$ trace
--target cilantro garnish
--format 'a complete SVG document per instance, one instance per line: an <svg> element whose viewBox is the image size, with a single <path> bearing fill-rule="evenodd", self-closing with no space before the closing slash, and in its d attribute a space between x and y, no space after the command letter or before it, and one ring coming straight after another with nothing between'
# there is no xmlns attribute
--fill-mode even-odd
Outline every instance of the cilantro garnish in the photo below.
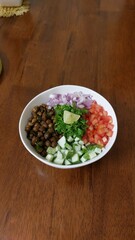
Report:
<svg viewBox="0 0 135 240"><path fill-rule="evenodd" d="M84 134L87 127L86 121L83 116L87 113L87 110L83 108L84 109L77 108L74 104L73 106L69 105L57 105L55 108L55 130L60 134L64 135L66 137L72 136L73 137L77 137L81 138ZM63 118L63 114L65 110L69 111L76 114L80 115L80 116L79 120L71 124L68 124L64 123Z"/></svg>

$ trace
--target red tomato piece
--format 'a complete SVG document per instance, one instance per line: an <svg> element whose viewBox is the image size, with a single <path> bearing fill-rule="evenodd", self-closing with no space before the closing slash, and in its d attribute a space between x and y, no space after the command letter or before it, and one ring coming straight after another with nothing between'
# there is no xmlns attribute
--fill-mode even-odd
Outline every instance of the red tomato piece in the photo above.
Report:
<svg viewBox="0 0 135 240"><path fill-rule="evenodd" d="M83 141L86 143L91 142L89 143L98 144L103 147L108 143L109 139L113 134L113 130L114 126L112 123L112 117L108 115L108 112L100 105L95 101L94 101L91 106L88 113L85 115L85 119L87 120L88 127L84 136L83 137Z"/></svg>

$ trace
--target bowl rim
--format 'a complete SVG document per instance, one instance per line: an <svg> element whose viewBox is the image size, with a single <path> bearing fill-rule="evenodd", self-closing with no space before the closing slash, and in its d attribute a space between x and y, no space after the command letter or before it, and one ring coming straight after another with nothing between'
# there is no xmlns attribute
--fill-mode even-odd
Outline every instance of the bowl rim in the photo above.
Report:
<svg viewBox="0 0 135 240"><path fill-rule="evenodd" d="M24 146L27 150L32 155L37 159L43 163L52 167L62 169L72 169L80 167L86 166L95 162L99 160L105 156L110 150L114 144L116 140L118 132L118 123L115 111L110 103L107 99L97 92L89 88L83 86L75 85L70 85L66 84L68 85L59 85L48 89L38 94L27 103L22 112L19 121L19 135L22 142ZM89 91L91 95L93 94L99 96L99 98L104 100L113 113L113 119L115 122L115 132L113 132L113 139L111 136L112 141L111 141L109 145L107 143L107 145L103 150L101 154L100 154L96 157L90 160L88 160L82 163L67 165L61 165L51 162L47 161L46 159L36 152L36 151L32 146L32 151L29 147L25 142L25 140L22 134L22 123L24 115L24 114L27 110L28 106L29 106L37 99L43 95L47 93L59 90L66 87L67 88L80 88L83 93L83 89L86 91ZM77 89L76 93L77 92L81 91ZM108 146L109 146L107 150L106 147ZM24 132L26 131L23 128ZM76 91L73 91L71 92L75 92ZM26 138L26 133L25 136ZM66 93L68 93L67 91Z"/></svg>

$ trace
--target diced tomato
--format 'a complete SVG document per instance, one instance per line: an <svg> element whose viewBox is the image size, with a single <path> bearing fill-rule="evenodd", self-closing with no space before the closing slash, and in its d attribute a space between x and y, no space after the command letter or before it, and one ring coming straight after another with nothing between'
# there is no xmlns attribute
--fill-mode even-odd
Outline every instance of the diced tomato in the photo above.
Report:
<svg viewBox="0 0 135 240"><path fill-rule="evenodd" d="M83 137L83 141L86 143L91 142L89 143L98 144L103 147L108 143L109 139L113 134L113 130L114 126L112 123L112 117L108 115L108 112L100 105L95 101L94 101L89 111L85 116L86 122L87 120L88 127L84 136Z"/></svg>

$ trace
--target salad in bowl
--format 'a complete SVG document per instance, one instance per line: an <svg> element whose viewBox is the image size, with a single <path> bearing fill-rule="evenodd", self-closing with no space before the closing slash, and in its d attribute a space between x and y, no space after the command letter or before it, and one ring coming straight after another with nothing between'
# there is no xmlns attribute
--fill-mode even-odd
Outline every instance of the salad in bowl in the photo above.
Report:
<svg viewBox="0 0 135 240"><path fill-rule="evenodd" d="M30 101L22 112L19 123L19 131L22 142L28 151L39 160L51 166L64 169L84 166L96 161L103 157L111 148L115 141L117 134L117 120L116 115L111 105L106 99L96 92L90 89L84 87L73 85L61 85L63 86L58 86L45 91L38 95Z"/></svg>

